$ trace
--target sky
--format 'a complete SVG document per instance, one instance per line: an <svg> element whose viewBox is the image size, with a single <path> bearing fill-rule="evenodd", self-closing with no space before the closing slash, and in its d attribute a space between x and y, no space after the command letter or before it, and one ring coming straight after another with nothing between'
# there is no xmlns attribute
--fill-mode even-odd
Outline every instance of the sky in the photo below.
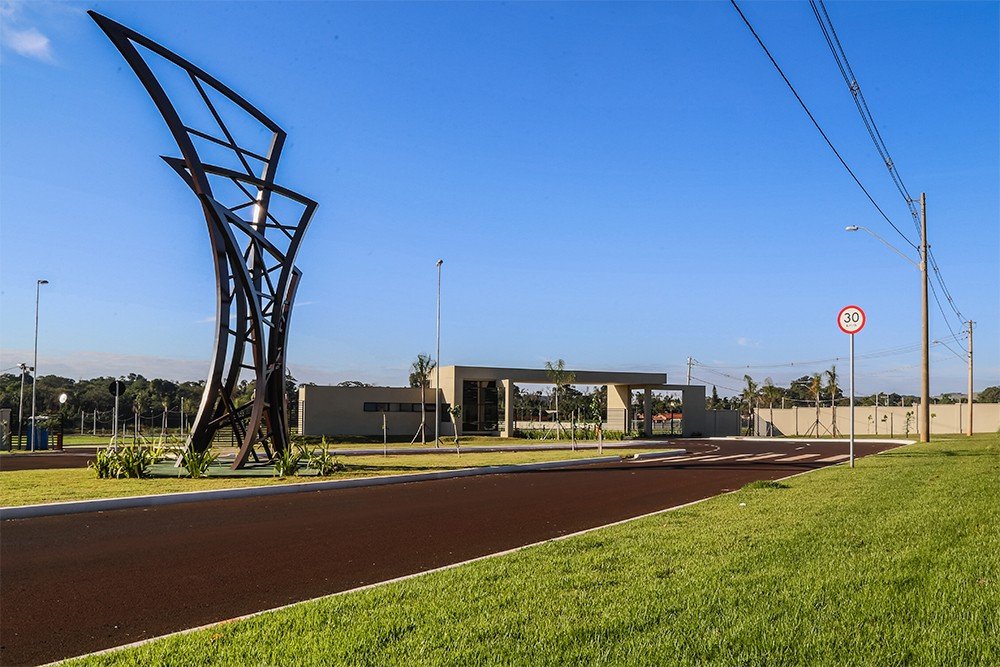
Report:
<svg viewBox="0 0 1000 667"><path fill-rule="evenodd" d="M93 8L178 52L240 93L288 131L277 182L320 202L296 262L303 272L289 337L288 366L299 381L405 384L411 360L435 346L436 260L442 259L441 363L535 368L561 357L570 368L667 372L669 382L684 381L687 357L696 359L693 376L731 394L746 373L780 383L836 364L844 378L849 340L836 326L837 311L850 303L864 307L869 323L856 337L858 392L919 393L920 290L918 270L865 233L845 233L845 225L863 225L916 258L914 224L870 140L807 2L742 2L742 9L846 161L909 241L890 228L830 152L729 2L597 3L39 2L3 2L0 73L0 371L32 359L36 280L41 278L38 371L82 378L133 372L181 380L205 378L213 339L215 290L206 223L194 196L158 156L179 154L158 112L125 62L85 12ZM911 193L927 192L929 240L957 309L975 322L976 388L1000 384L1000 4L983 2L827 2L827 9L896 166ZM932 346L931 394L966 389L963 325L942 297L944 315L931 299L931 338L949 342Z"/></svg>

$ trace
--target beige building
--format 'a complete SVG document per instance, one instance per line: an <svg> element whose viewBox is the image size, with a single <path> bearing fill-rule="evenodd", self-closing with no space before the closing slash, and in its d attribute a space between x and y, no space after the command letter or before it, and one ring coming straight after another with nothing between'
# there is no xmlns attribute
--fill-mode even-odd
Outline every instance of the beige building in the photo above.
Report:
<svg viewBox="0 0 1000 667"><path fill-rule="evenodd" d="M351 435L382 436L384 424L388 437L414 436L421 422L421 390L413 388L301 386L299 390L299 433L305 435ZM433 438L435 417L441 420L440 431L442 435L453 435L454 431L448 410L454 404L462 407L458 430L460 435L490 435L506 437L514 431L514 384L552 384L545 369L532 369L462 366L445 366L440 369L440 400L442 407L440 416L435 415L435 372L431 378L432 387L424 392L428 435ZM633 391L644 391L644 433L652 433L652 391L676 391L683 395L683 435L715 435L720 421L714 416L706 419L704 386L668 384L666 374L605 371L572 370L575 385L606 385L608 389L608 408L605 428L626 431L636 415L630 399Z"/></svg>

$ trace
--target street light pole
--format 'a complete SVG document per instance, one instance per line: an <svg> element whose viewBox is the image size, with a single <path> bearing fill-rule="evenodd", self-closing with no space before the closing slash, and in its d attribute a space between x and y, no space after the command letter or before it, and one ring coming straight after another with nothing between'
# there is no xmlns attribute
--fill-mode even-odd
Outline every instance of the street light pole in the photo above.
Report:
<svg viewBox="0 0 1000 667"><path fill-rule="evenodd" d="M441 403L440 396L440 369L441 365L440 356L441 305L441 271L444 260L440 259L436 261L437 273L437 295L436 318L436 361L435 368L436 372L435 389L435 445L440 446Z"/></svg>
<svg viewBox="0 0 1000 667"><path fill-rule="evenodd" d="M922 364L921 399L922 403L920 437L920 442L930 442L930 403L929 330L928 295L928 254L927 231L926 194L921 192L921 262L920 266L922 277Z"/></svg>
<svg viewBox="0 0 1000 667"><path fill-rule="evenodd" d="M36 392L38 375L37 366L38 331L39 315L39 304L40 286L49 283L44 279L38 279L36 282L36 297L35 320L34 343L34 373L32 387L32 402L30 451L34 452L35 448L37 426L36 419Z"/></svg>
<svg viewBox="0 0 1000 667"><path fill-rule="evenodd" d="M18 432L17 445L18 449L22 449L22 435L23 413L23 405L25 377L29 368L26 364L22 363L18 365L21 371L21 378L19 400L18 425Z"/></svg>

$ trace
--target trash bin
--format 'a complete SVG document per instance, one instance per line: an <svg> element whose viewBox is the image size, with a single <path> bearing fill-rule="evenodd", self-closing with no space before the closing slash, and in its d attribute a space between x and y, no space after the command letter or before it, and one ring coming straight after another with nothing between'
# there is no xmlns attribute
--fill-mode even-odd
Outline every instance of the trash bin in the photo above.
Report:
<svg viewBox="0 0 1000 667"><path fill-rule="evenodd" d="M37 427L37 433L35 436L34 448L36 451L48 449L48 428ZM26 449L30 450L32 441L32 432L36 427L32 426L28 426L26 436L24 443Z"/></svg>

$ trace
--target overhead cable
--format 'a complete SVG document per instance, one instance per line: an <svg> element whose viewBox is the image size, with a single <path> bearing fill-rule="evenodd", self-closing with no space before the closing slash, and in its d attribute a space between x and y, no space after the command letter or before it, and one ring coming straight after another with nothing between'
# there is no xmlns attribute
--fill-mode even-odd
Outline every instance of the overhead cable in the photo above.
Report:
<svg viewBox="0 0 1000 667"><path fill-rule="evenodd" d="M839 161L881 216L897 233L909 245L913 248L919 250L917 245L912 242L892 221L878 204L856 175L829 138L794 87L763 42L735 0L729 0L747 27L801 106L828 146L833 152Z"/></svg>

